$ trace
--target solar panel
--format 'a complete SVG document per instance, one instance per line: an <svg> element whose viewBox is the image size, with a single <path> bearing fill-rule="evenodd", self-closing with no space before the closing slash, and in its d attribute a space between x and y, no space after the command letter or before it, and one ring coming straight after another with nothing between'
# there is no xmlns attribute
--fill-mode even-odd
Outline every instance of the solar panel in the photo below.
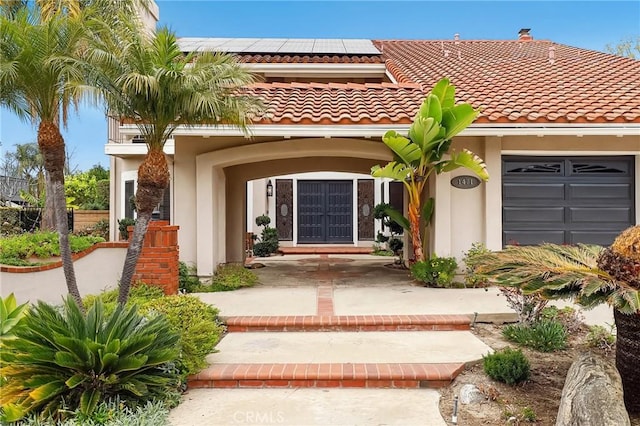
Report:
<svg viewBox="0 0 640 426"><path fill-rule="evenodd" d="M306 54L324 54L379 55L382 53L367 39L295 39L273 38L202 38L191 37L177 39L182 51L213 50L234 53Z"/></svg>

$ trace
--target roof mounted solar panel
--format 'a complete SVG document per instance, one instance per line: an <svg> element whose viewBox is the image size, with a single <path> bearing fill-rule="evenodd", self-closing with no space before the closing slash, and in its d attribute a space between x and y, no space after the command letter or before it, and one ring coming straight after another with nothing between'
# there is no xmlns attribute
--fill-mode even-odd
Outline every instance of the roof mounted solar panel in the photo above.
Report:
<svg viewBox="0 0 640 426"><path fill-rule="evenodd" d="M296 39L274 38L194 38L187 37L177 39L182 51L209 51L214 50L232 53L290 54L323 54L356 55L381 55L380 51L374 46L371 40L365 39Z"/></svg>

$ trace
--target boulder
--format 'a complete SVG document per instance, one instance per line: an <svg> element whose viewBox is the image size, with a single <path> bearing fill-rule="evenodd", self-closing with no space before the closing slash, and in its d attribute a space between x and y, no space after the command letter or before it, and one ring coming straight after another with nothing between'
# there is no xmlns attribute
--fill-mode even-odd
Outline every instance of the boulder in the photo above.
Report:
<svg viewBox="0 0 640 426"><path fill-rule="evenodd" d="M461 404L471 404L485 402L487 398L475 385L471 384L465 384L460 388L459 395L459 400Z"/></svg>
<svg viewBox="0 0 640 426"><path fill-rule="evenodd" d="M624 405L621 378L616 368L601 357L590 353L586 353L578 356L568 371L560 403L557 419L556 426L630 426L630 420Z"/></svg>

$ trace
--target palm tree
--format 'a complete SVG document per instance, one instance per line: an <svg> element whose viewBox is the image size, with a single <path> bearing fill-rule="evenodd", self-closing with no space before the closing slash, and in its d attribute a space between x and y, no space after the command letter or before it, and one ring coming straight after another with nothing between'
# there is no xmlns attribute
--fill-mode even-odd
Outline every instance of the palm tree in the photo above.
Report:
<svg viewBox="0 0 640 426"><path fill-rule="evenodd" d="M51 195L54 206L56 226L59 235L61 256L68 290L75 301L81 306L81 299L76 281L68 238L68 228L64 190L65 145L59 126L61 121L65 125L70 106L77 103L83 97L84 67L77 57L86 38L82 19L56 15L44 23L31 9L22 8L14 17L0 16L0 103L21 117L38 125L37 143L44 160L44 166L51 180Z"/></svg>
<svg viewBox="0 0 640 426"><path fill-rule="evenodd" d="M640 226L634 226L622 232L609 248L588 245L566 246L547 244L536 246L510 246L501 251L479 256L475 272L486 276L499 285L519 288L526 294L539 294L547 298L573 298L578 303L588 308L605 302L613 307L617 331L616 364L622 379L626 408L631 413L640 413L640 328Z"/></svg>
<svg viewBox="0 0 640 426"><path fill-rule="evenodd" d="M389 178L403 183L408 193L408 220L411 239L416 261L424 261L425 257L423 248L421 219L428 224L433 210L433 199L423 202L424 189L431 174L451 171L461 167L466 167L485 181L489 178L484 161L468 150L452 153L449 159L443 159L448 152L453 138L474 121L479 113L468 104L464 103L455 105L455 87L446 78L440 80L427 96L410 127L407 138L394 131L387 131L383 137L383 141L394 153L395 160L382 167L378 165L373 167L371 173L373 177ZM405 221L387 210L392 219L406 227Z"/></svg>
<svg viewBox="0 0 640 426"><path fill-rule="evenodd" d="M162 29L151 35L140 33L139 28L130 28L117 34L106 28L97 32L91 51L90 61L100 68L95 82L105 99L111 115L133 119L146 143L148 150L138 170L138 185L136 195L137 218L132 239L129 245L120 282L119 303L126 303L133 275L152 213L161 200L170 179L168 166L163 149L167 140L179 125L212 124L222 123L237 126L245 130L251 114L258 111L260 104L258 99L243 95L241 88L255 81L255 77L241 66L232 55L219 53L183 54L179 46L175 35L167 29Z"/></svg>

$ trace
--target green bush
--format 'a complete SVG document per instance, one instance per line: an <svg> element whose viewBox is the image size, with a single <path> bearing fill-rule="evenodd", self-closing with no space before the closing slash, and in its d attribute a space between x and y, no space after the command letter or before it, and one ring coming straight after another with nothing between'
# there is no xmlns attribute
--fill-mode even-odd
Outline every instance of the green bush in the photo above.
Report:
<svg viewBox="0 0 640 426"><path fill-rule="evenodd" d="M217 289L217 291L228 291L246 287L253 287L258 281L258 277L252 270L245 268L242 264L231 263L219 265L212 280L211 286Z"/></svg>
<svg viewBox="0 0 640 426"><path fill-rule="evenodd" d="M140 306L141 312L146 315L165 314L169 322L171 330L179 334L181 352L179 368L183 376L195 374L207 366L205 358L208 354L213 352L223 333L224 329L218 318L218 310L195 297L184 295L174 295L150 300Z"/></svg>
<svg viewBox="0 0 640 426"><path fill-rule="evenodd" d="M24 261L30 257L47 258L60 255L58 236L57 232L44 232L26 233L10 237L0 239L0 263L9 264L13 264L17 261L21 264L25 264ZM82 251L97 243L106 241L104 238L92 236L82 236L70 235L69 239L71 250L74 253Z"/></svg>
<svg viewBox="0 0 640 426"><path fill-rule="evenodd" d="M466 252L464 254L463 261L466 265L465 276L465 283L472 287L484 287L488 285L488 279L484 276L475 272L476 268L480 263L481 256L487 255L492 252L482 243L477 242L472 244L471 248Z"/></svg>
<svg viewBox="0 0 640 426"><path fill-rule="evenodd" d="M77 409L83 416L90 416L101 401L118 396L124 400L140 403L164 397L180 385L180 377L174 363L178 356L178 334L172 331L166 317L162 315L146 318L138 313L136 307L117 307L113 313L105 315L102 302L98 299L85 316L70 297L60 309L42 302L35 306L23 320L25 325L15 331L16 339L4 342L6 349L0 355L0 376L6 380L2 390L2 420L9 422L18 420L31 413L39 413L44 417L63 418Z"/></svg>
<svg viewBox="0 0 640 426"><path fill-rule="evenodd" d="M416 279L422 282L427 286L434 287L450 287L453 281L457 267L457 263L454 257L439 257L434 255L428 260L414 263L410 268L412 276Z"/></svg>
<svg viewBox="0 0 640 426"><path fill-rule="evenodd" d="M0 207L0 236L4 237L12 235L20 234L25 231L23 231L20 221L20 209L7 207Z"/></svg>
<svg viewBox="0 0 640 426"><path fill-rule="evenodd" d="M260 241L254 244L253 251L254 256L259 257L263 257L267 256L278 251L279 245L278 234L277 229L269 227L271 220L267 215L260 215L255 220L256 225L264 227L261 233Z"/></svg>
<svg viewBox="0 0 640 426"><path fill-rule="evenodd" d="M161 288L154 286L149 286L143 283L137 283L131 287L127 304L128 306L135 305L141 305L151 300L152 300L164 297L164 293ZM105 313L109 314L115 310L119 293L119 289L117 287L116 289L105 291L97 295L88 295L83 298L83 304L88 309L95 303L97 299L101 300L104 306Z"/></svg>
<svg viewBox="0 0 640 426"><path fill-rule="evenodd" d="M75 231L73 234L77 236L90 236L101 237L107 240L109 237L109 220L105 219L102 219L97 222L91 226L81 230Z"/></svg>
<svg viewBox="0 0 640 426"><path fill-rule="evenodd" d="M588 347L601 349L606 352L612 351L616 342L616 337L611 331L613 330L607 330L604 326L594 325L590 326L585 341Z"/></svg>
<svg viewBox="0 0 640 426"><path fill-rule="evenodd" d="M53 419L42 419L35 415L31 415L15 425L24 426L159 426L168 424L169 409L166 404L161 401L149 401L143 405L130 405L115 398L107 401L100 402L93 413L89 415L84 415L76 410L69 419L61 421L57 421Z"/></svg>
<svg viewBox="0 0 640 426"><path fill-rule="evenodd" d="M135 226L135 219L129 218L118 219L118 227L121 241L122 240L128 240L129 236L128 230L128 226Z"/></svg>
<svg viewBox="0 0 640 426"><path fill-rule="evenodd" d="M565 348L567 344L567 340L568 336L565 328L562 323L556 320L546 320L545 319L529 324L518 324L505 326L503 330L503 336L508 340L533 349L543 352L551 352Z"/></svg>
<svg viewBox="0 0 640 426"><path fill-rule="evenodd" d="M501 351L497 351L493 354L489 354L483 357L483 368L485 373L494 380L506 383L510 385L516 384L528 380L530 376L530 363L524 354L519 350L514 350L506 348Z"/></svg>
<svg viewBox="0 0 640 426"><path fill-rule="evenodd" d="M190 293L197 292L202 284L199 279L195 274L195 268L190 268L185 262L179 261L179 289L181 292Z"/></svg>

